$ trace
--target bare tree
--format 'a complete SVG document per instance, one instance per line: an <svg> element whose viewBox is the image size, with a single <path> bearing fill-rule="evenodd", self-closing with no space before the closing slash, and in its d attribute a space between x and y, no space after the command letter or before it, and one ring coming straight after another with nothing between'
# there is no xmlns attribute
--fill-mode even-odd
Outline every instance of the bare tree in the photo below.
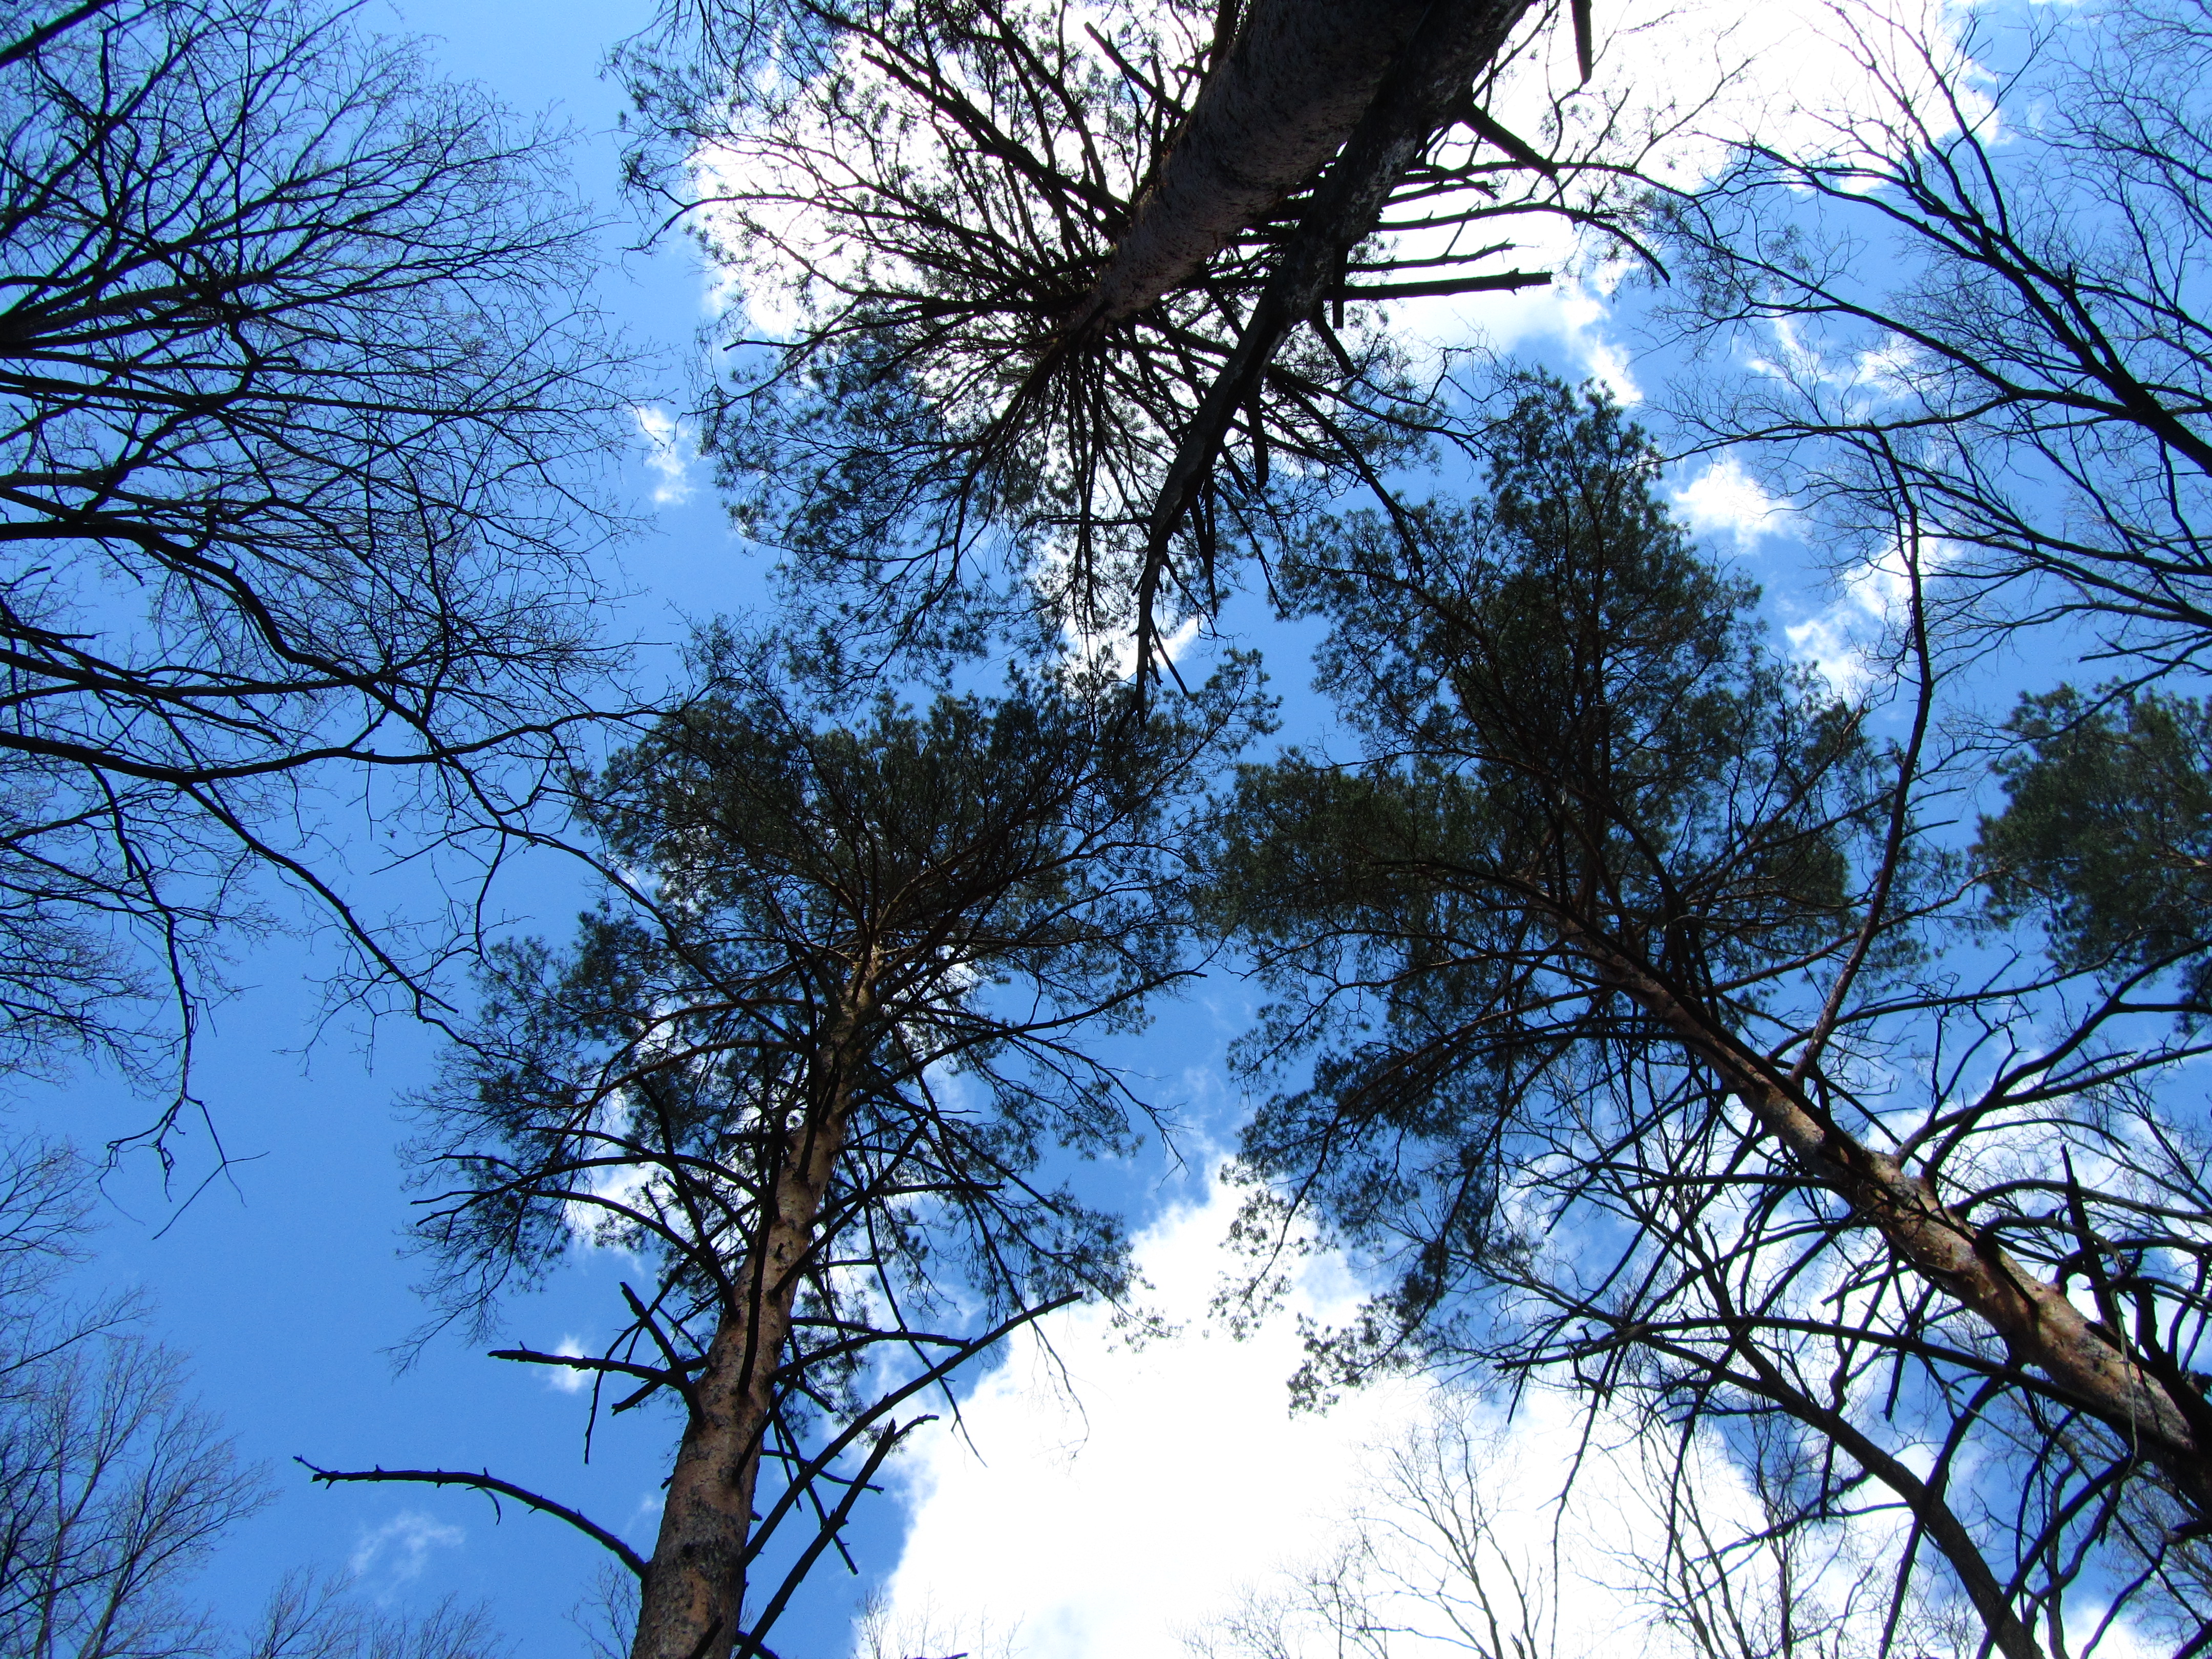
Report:
<svg viewBox="0 0 2212 1659"><path fill-rule="evenodd" d="M0 1622L9 1651L40 1659L163 1659L210 1651L216 1638L209 1620L179 1597L181 1584L210 1556L222 1534L264 1501L266 1484L238 1465L211 1419L180 1398L181 1360L138 1336L118 1336L75 1346L20 1374L0 1452L0 1483L9 1493L0 1515Z"/></svg>
<svg viewBox="0 0 2212 1659"><path fill-rule="evenodd" d="M594 641L589 557L617 526L594 481L619 439L624 368L588 305L592 231L565 195L555 137L514 122L477 92L437 82L412 47L362 39L349 15L313 0L106 0L46 16L22 3L0 7L0 535L11 550L0 606L0 1052L18 1066L72 1047L137 1060L148 1036L190 1038L192 1006L223 933L270 921L261 876L272 872L326 905L375 973L410 976L409 945L356 915L330 853L343 787L382 826L422 824L433 842L523 811L604 657ZM130 1005L166 987L181 1016L133 1025Z"/></svg>
<svg viewBox="0 0 2212 1659"><path fill-rule="evenodd" d="M863 1603L857 1623L851 1659L949 1659L957 1653L963 1659L1016 1659L1020 1651L1018 1620L1011 1627L996 1625L988 1612L973 1619L946 1619L928 1606L902 1615L894 1615L888 1598L878 1590Z"/></svg>
<svg viewBox="0 0 2212 1659"><path fill-rule="evenodd" d="M179 1359L136 1333L137 1304L118 1297L71 1305L58 1282L76 1261L93 1197L89 1170L64 1147L10 1147L0 1187L0 1649L33 1659L161 1659L208 1651L214 1634L208 1620L179 1598L178 1589L225 1528L261 1505L266 1489L258 1477L240 1469L209 1418L179 1397Z"/></svg>
<svg viewBox="0 0 2212 1659"><path fill-rule="evenodd" d="M1695 556L1652 495L1656 456L1614 410L1539 384L1502 430L1486 501L1425 513L1414 538L1372 523L1316 546L1288 585L1293 602L1332 621L1322 674L1365 749L1345 767L1297 756L1249 775L1223 833L1223 919L1242 927L1283 995L1248 1049L1255 1066L1310 1061L1310 1081L1269 1101L1245 1136L1244 1170L1259 1186L1243 1233L1264 1255L1301 1212L1392 1270L1395 1283L1352 1328L1317 1340L1310 1391L1413 1359L1566 1378L1667 1437L1712 1431L1758 1468L1787 1525L1888 1516L1902 1528L1892 1612L1902 1620L1924 1558L1938 1559L2001 1652L2074 1651L2122 1616L2174 1620L2192 1652L2212 1637L2189 1595L2212 1504L2212 1416L2196 1358L2211 1308L2212 1210L2202 1143L2165 1094L2203 1046L2201 1008L2170 975L2176 951L2057 963L1990 930L1970 862L1946 847L1942 805L1977 759L1947 754L1931 719L1943 668L1915 588L1893 668L1903 738L1875 746L1866 713L1763 653L1744 617L1753 592ZM2105 1623L2068 1634L2069 1598L2091 1602ZM1916 580L1923 553L1908 523L1899 542Z"/></svg>
<svg viewBox="0 0 2212 1659"><path fill-rule="evenodd" d="M2212 156L2212 15L2194 0L2033 14L2014 27L1971 26L1956 42L1917 38L1836 7L1830 29L1856 51L1881 101L1790 149L1753 144L1710 186L1665 204L1656 229L1679 279L1663 311L1670 327L1722 356L1753 356L1761 372L1684 381L1674 410L1706 444L1737 445L1825 520L1848 557L1863 558L1892 541L1902 492L1977 624L2016 627L2075 617L2140 675L2199 663L2209 630L2207 506L2212 503L2212 198L2206 183Z"/></svg>
<svg viewBox="0 0 2212 1659"><path fill-rule="evenodd" d="M222 1545L225 1534L266 1503L270 1489L260 1470L242 1465L213 1417L185 1395L183 1358L143 1334L142 1305L128 1295L73 1300L68 1276L83 1263L96 1194L94 1168L66 1146L18 1143L0 1154L0 1650L16 1659L489 1659L504 1650L483 1613L447 1603L418 1620L369 1609L337 1578L316 1585L300 1574L283 1581L253 1630L232 1632L187 1595L191 1578Z"/></svg>
<svg viewBox="0 0 2212 1659"><path fill-rule="evenodd" d="M1270 544L1318 498L1354 486L1383 493L1392 461L1458 430L1449 398L1414 374L1377 308L1401 299L1542 284L1548 274L1498 266L1529 215L1614 227L1618 191L1658 135L1595 96L1567 111L1571 86L1553 86L1544 128L1516 137L1485 109L1508 65L1538 58L1553 14L1519 0L1341 4L1285 0L1086 8L892 0L849 6L776 3L671 6L669 33L627 60L641 107L674 141L655 178L717 258L743 276L751 315L733 320L736 372L713 392L708 435L756 531L783 544L800 571L861 575L846 591L858 614L910 629L938 623L928 609L1000 554L1088 633L1133 629L1148 660L1162 614L1211 614L1226 565Z"/></svg>
<svg viewBox="0 0 2212 1659"><path fill-rule="evenodd" d="M1539 1659L1620 1647L1692 1659L1842 1659L1879 1650L1887 1567L1879 1540L1771 1524L1772 1510L1714 1449L1599 1431L1561 1458L1597 1467L1589 1479L1563 1495L1552 1469L1530 1468L1508 1424L1460 1390L1439 1389L1424 1421L1370 1455L1371 1476L1325 1554L1244 1594L1237 1609L1185 1638L1200 1659L1304 1659L1320 1654L1394 1659L1455 1653L1486 1659ZM1960 1652L1938 1607L1919 1607L1909 1632L1917 1652Z"/></svg>
<svg viewBox="0 0 2212 1659"><path fill-rule="evenodd" d="M1425 1653L1462 1652L1484 1659L1548 1659L1561 1649L1561 1596L1558 1517L1516 1508L1505 1487L1514 1474L1506 1435L1481 1426L1440 1398L1428 1422L1369 1455L1370 1477L1331 1546L1311 1562L1284 1571L1273 1583L1248 1588L1231 1613L1185 1636L1186 1645L1202 1659L1304 1659L1315 1652L1382 1659Z"/></svg>
<svg viewBox="0 0 2212 1659"><path fill-rule="evenodd" d="M283 1580L243 1643L234 1639L226 1647L240 1659L496 1659L511 1650L511 1644L499 1637L485 1608L462 1605L450 1596L416 1618L369 1606L342 1577L319 1580L296 1571Z"/></svg>
<svg viewBox="0 0 2212 1659"><path fill-rule="evenodd" d="M614 1412L665 1399L683 1420L651 1559L576 1511L491 1476L451 1471L317 1471L319 1479L421 1480L507 1494L586 1531L638 1577L637 1659L712 1659L761 1653L789 1601L916 1418L896 1416L1009 1331L1077 1297L1123 1296L1129 1272L1119 1226L1052 1174L1054 1156L1125 1149L1145 1121L1124 1078L1086 1047L1090 1033L1134 1025L1148 998L1182 976L1183 832L1206 774L1247 730L1241 665L1172 717L1134 718L1127 685L1046 673L994 698L941 696L923 709L828 700L818 681L726 639L709 641L702 692L592 780L579 805L614 884L571 951L518 945L492 956L481 1016L425 1109L433 1188L422 1227L454 1310L486 1310L504 1285L533 1279L586 1237L634 1251L647 1273L605 1351L582 1358L512 1347L496 1357L580 1370L623 1391ZM769 1545L796 1553L779 1582L753 1583Z"/></svg>

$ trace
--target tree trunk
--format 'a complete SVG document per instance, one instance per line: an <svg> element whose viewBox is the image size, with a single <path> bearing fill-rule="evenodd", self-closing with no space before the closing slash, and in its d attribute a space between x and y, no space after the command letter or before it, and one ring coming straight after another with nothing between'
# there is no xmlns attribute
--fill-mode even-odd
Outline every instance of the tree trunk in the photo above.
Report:
<svg viewBox="0 0 2212 1659"><path fill-rule="evenodd" d="M1533 0L1443 0L1431 8L1377 85L1371 105L1346 137L1341 155L1320 189L1263 289L1234 349L1183 434L1150 518L1145 583L1148 592L1170 537L1212 470L1236 410L1244 406L1285 337L1317 309L1325 293L1340 281L1342 258L1371 232L1401 178L1464 100L1475 78L1493 59ZM1549 280L1516 271L1500 275L1497 285L1508 289ZM1140 596L1140 611L1149 623L1150 599Z"/></svg>
<svg viewBox="0 0 2212 1659"><path fill-rule="evenodd" d="M1431 7L1415 0L1256 0L1226 58L1206 79L1186 122L1100 281L1070 320L1064 338L1076 349L1193 276L1212 257L1310 180L1338 153L1372 102L1395 55Z"/></svg>
<svg viewBox="0 0 2212 1659"><path fill-rule="evenodd" d="M755 1490L774 1404L776 1374L790 1337L793 1304L832 1175L845 1143L854 1075L866 1044L873 996L866 970L854 981L823 1045L825 1059L804 1122L790 1133L755 1249L734 1276L736 1299L725 1311L689 1399L690 1418L668 1486L657 1541L642 1592L632 1659L726 1659L738 1635L745 1586L741 1564L754 1516Z"/></svg>
<svg viewBox="0 0 2212 1659"><path fill-rule="evenodd" d="M2110 1426L2163 1470L2199 1517L2212 1517L2212 1405L2180 1397L2077 1309L2061 1288L2034 1275L1991 1237L1947 1208L1930 1182L1826 1121L1769 1061L1717 1024L1694 1001L1649 968L1596 940L1571 918L1559 917L1564 930L1606 977L1706 1062L1788 1152L1797 1166L1848 1202L1917 1271L1986 1322L2004 1341L2014 1361L2038 1369L2063 1393Z"/></svg>

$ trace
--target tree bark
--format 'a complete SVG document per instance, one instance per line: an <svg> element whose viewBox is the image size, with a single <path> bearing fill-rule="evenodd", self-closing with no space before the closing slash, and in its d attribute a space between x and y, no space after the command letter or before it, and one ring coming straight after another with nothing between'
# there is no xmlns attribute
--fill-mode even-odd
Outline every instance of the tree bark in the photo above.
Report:
<svg viewBox="0 0 2212 1659"><path fill-rule="evenodd" d="M1494 58L1533 0L1438 0L1400 46L1365 108L1343 140L1341 152L1261 291L1236 346L1177 441L1177 448L1149 514L1146 553L1137 591L1139 680L1151 666L1155 613L1170 538L1212 471L1237 410L1245 406L1285 337L1317 309L1325 293L1339 281L1342 257L1372 230L1399 179L1464 100L1475 77ZM1501 289L1541 283L1549 278L1514 271L1493 279Z"/></svg>
<svg viewBox="0 0 2212 1659"><path fill-rule="evenodd" d="M1446 0L1432 7L1402 46L1356 125L1345 137L1342 153L1264 288L1236 348L1185 432L1153 511L1148 534L1156 558L1212 468L1231 422L1287 333L1316 311L1326 292L1338 283L1342 257L1371 232L1399 179L1465 100L1473 81L1494 58L1532 0ZM1510 271L1496 279L1500 289L1537 284L1549 278Z"/></svg>
<svg viewBox="0 0 2212 1659"><path fill-rule="evenodd" d="M689 1420L668 1486L655 1548L643 1587L632 1659L727 1659L738 1633L746 1580L743 1568L763 1446L770 1426L778 1370L791 1334L793 1305L831 1178L845 1143L854 1078L866 1045L873 999L867 969L857 974L823 1045L825 1060L803 1123L789 1133L757 1243L734 1278L735 1297L724 1313L688 1400Z"/></svg>
<svg viewBox="0 0 2212 1659"><path fill-rule="evenodd" d="M1372 102L1395 55L1432 7L1420 0L1256 0L1226 58L1206 80L1185 125L1096 287L1070 319L1063 338L1076 349L1191 277L1216 253L1307 182L1340 149Z"/></svg>
<svg viewBox="0 0 2212 1659"><path fill-rule="evenodd" d="M2038 1369L2059 1391L2112 1428L2166 1473L2199 1517L2212 1516L2212 1404L2181 1398L2075 1307L2062 1289L2029 1271L1991 1237L1948 1209L1929 1181L1826 1121L1771 1064L1719 1026L1697 1003L1647 966L1606 946L1571 918L1559 917L1563 931L1609 981L1707 1063L1804 1171L1849 1203L1911 1267L1979 1317L2004 1340L2013 1360Z"/></svg>

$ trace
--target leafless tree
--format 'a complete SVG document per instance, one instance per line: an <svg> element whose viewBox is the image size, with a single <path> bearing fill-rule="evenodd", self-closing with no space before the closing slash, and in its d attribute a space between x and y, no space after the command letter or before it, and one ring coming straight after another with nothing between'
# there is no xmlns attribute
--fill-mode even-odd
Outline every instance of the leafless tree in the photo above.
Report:
<svg viewBox="0 0 2212 1659"><path fill-rule="evenodd" d="M300 1574L283 1582L252 1631L232 1632L187 1595L191 1577L222 1547L226 1532L264 1505L270 1489L259 1470L241 1465L215 1419L185 1395L183 1358L143 1334L143 1309L132 1297L72 1297L69 1275L82 1265L96 1194L94 1167L65 1146L18 1143L0 1154L0 1650L15 1659L494 1659L503 1649L483 1613L447 1603L419 1620L372 1610L337 1578L316 1585Z"/></svg>
<svg viewBox="0 0 2212 1659"><path fill-rule="evenodd" d="M1332 1544L1316 1559L1284 1571L1274 1583L1247 1588L1231 1613L1185 1636L1186 1645L1202 1659L1301 1659L1317 1652L1381 1659L1429 1652L1462 1652L1484 1659L1548 1659L1560 1650L1558 1529L1542 1512L1509 1512L1513 1500L1504 1488L1512 1474L1506 1437L1441 1406L1430 1419L1395 1443L1371 1449L1369 1478Z"/></svg>
<svg viewBox="0 0 2212 1659"><path fill-rule="evenodd" d="M0 6L0 538L9 549L0 604L0 1059L20 1067L73 1048L143 1060L145 1038L190 1039L192 1006L228 932L268 922L270 872L326 906L374 973L411 978L412 946L351 909L332 847L348 805L380 825L376 858L400 856L521 811L598 670L588 561L618 525L599 494L600 470L620 441L625 368L588 304L593 234L565 192L556 136L514 122L477 92L438 82L411 46L365 39L350 14L313 0L103 0L68 9Z"/></svg>
<svg viewBox="0 0 2212 1659"><path fill-rule="evenodd" d="M1563 1495L1555 1470L1531 1467L1510 1428L1469 1395L1440 1389L1425 1419L1370 1455L1371 1476L1339 1528L1339 1541L1317 1560L1246 1592L1235 1611L1185 1638L1200 1659L1304 1659L1321 1654L1395 1659L1454 1653L1485 1659L1540 1659L1618 1647L1693 1659L1841 1659L1878 1650L1887 1566L1877 1541L1766 1524L1772 1516L1727 1459L1635 1436L1594 1436L1560 1460L1601 1465L1589 1480ZM1972 1645L1951 1639L1940 1608L1917 1607L1911 1633L1921 1653L1956 1653Z"/></svg>
<svg viewBox="0 0 2212 1659"><path fill-rule="evenodd" d="M947 1619L926 1604L916 1611L894 1615L889 1599L879 1591L864 1601L857 1624L851 1659L950 1659L957 1653L963 1659L1017 1659L1022 1649L1018 1620L1011 1626L996 1624L988 1611L970 1619Z"/></svg>
<svg viewBox="0 0 2212 1659"><path fill-rule="evenodd" d="M416 1618L372 1607L341 1577L316 1578L295 1572L283 1580L243 1644L234 1639L225 1646L240 1659L500 1659L512 1646L498 1635L486 1608L464 1605L449 1597Z"/></svg>
<svg viewBox="0 0 2212 1659"><path fill-rule="evenodd" d="M116 1297L72 1306L58 1283L76 1260L92 1196L88 1170L65 1148L10 1147L0 1187L0 1649L33 1659L161 1659L208 1651L213 1632L206 1620L178 1597L179 1584L205 1557L219 1534L264 1501L264 1483L239 1468L209 1418L179 1396L179 1360L135 1332L136 1304Z"/></svg>
<svg viewBox="0 0 2212 1659"><path fill-rule="evenodd" d="M1678 278L1662 312L1671 330L1702 343L1729 369L1682 382L1674 410L1705 443L1739 445L1788 493L1819 514L1849 558L1863 558L1891 543L1902 491L1973 624L2018 627L2074 617L2139 676L2199 661L2209 638L2208 504L2212 504L2212 198L2206 184L2212 157L2212 14L2195 0L2027 13L2016 25L1970 24L1957 40L1917 38L1836 7L1830 31L1856 51L1881 100L1789 149L1753 144L1709 187L1666 204L1656 230ZM1761 365L1754 376L1732 372L1745 356Z"/></svg>
<svg viewBox="0 0 2212 1659"><path fill-rule="evenodd" d="M1542 125L1516 137L1486 108L1509 65L1540 60L1557 17L1525 0L1334 3L1293 0L1095 6L743 1L670 7L668 30L626 59L641 107L671 141L653 178L745 288L746 314L732 320L735 370L713 391L708 441L747 499L749 523L789 550L799 570L861 574L846 591L858 614L917 626L996 552L1088 633L1133 629L1149 654L1163 614L1210 615L1227 564L1269 545L1317 499L1353 486L1382 493L1392 462L1456 431L1450 398L1415 374L1378 309L1398 299L1540 285L1548 275L1499 265L1531 215L1618 228L1620 188L1661 134L1610 102L1552 86ZM1587 6L1574 9L1589 76Z"/></svg>
<svg viewBox="0 0 2212 1659"><path fill-rule="evenodd" d="M422 1230L455 1310L481 1310L586 1237L635 1251L648 1274L602 1352L579 1357L512 1347L496 1357L580 1370L623 1392L617 1413L661 1399L681 1406L683 1425L650 1559L576 1511L489 1475L435 1470L317 1471L319 1479L423 1480L507 1495L582 1528L638 1577L637 1659L709 1659L761 1654L790 1601L917 1416L896 1416L1010 1330L1079 1297L1122 1297L1129 1272L1119 1226L1048 1174L1048 1157L1125 1149L1146 1121L1126 1079L1091 1053L1090 1035L1135 1024L1147 999L1182 975L1183 834L1206 776L1248 729L1242 665L1170 716L1136 719L1127 685L1043 670L995 698L942 696L921 710L833 698L774 651L709 641L702 693L589 783L579 806L615 884L569 952L520 945L493 956L481 1016L425 1109L432 1188ZM796 1555L777 1583L752 1583L771 1543Z"/></svg>

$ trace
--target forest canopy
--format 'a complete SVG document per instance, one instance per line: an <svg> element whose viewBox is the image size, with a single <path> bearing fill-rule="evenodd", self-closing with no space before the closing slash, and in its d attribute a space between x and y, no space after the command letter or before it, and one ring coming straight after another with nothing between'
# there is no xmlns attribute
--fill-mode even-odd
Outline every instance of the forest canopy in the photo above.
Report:
<svg viewBox="0 0 2212 1659"><path fill-rule="evenodd" d="M611 55L629 213L713 278L681 413L645 421L650 365L601 312L608 229L572 197L563 143L344 10L202 0L0 7L9 263L0 312L10 566L0 599L0 1061L28 1080L97 1060L163 1099L157 1152L184 1119L206 1010L293 891L334 935L319 982L423 1018L435 1061L405 1094L418 1365L465 1339L572 1413L584 1462L452 1446L434 1418L306 1464L323 1486L521 1505L554 1559L605 1566L604 1646L636 1659L751 1659L840 1641L834 1570L875 1575L895 1461L974 1426L1019 1353L1084 1391L1057 1334L1188 1345L1145 1272L1170 1189L1228 1193L1208 1332L1248 1337L1296 1315L1299 1412L1417 1383L1439 1416L1367 1455L1333 1547L1190 1636L1207 1653L1567 1653L1583 1591L1640 1645L1711 1659L2212 1652L2212 720L2206 692L2212 15L2200 2L1903 11L1839 0L1784 42L1574 1L675 0ZM93 1214L78 1155L33 1139L0 1195L0 1613L30 1651L180 1655L237 1644L181 1589L264 1497L125 1301L72 1300L64 1268ZM750 584L744 616L665 592L689 648L632 639L611 552L634 530L622 447L640 425L693 440L718 489L706 516L663 520ZM387 1620L300 1577L266 1604L260 1656L490 1652L501 1607ZM1497 1473L1534 1422L1555 1442L1547 1565ZM870 1615L851 1634L872 1659L940 1659L938 1639ZM355 897L366 864L410 872L420 903L385 917ZM1562 1553L1593 1494L1604 1569ZM1163 1507L1207 1499L1198 1469L1158 1468ZM611 1444L642 1505L586 1465ZM1316 1261L1351 1288L1316 1316Z"/></svg>

